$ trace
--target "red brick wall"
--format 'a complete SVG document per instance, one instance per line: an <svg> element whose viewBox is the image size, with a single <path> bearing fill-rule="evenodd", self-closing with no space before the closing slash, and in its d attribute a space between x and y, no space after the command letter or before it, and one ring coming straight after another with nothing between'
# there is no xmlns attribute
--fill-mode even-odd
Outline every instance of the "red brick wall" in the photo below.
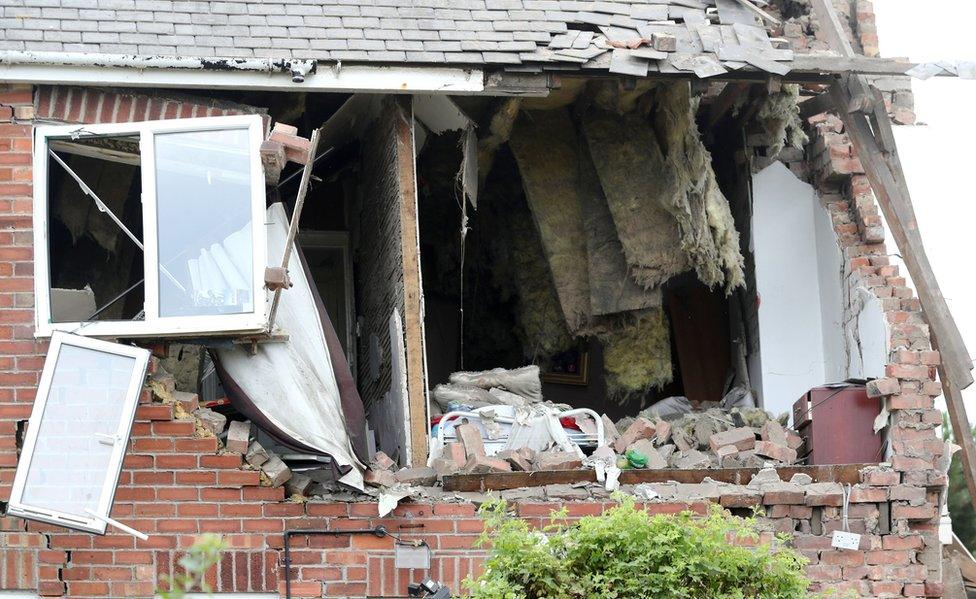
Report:
<svg viewBox="0 0 976 599"><path fill-rule="evenodd" d="M112 531L100 537L9 518L0 519L0 589L37 589L44 596L101 597L148 597L199 532L221 532L232 546L211 579L218 591L283 591L281 560L282 532L292 528L365 528L380 524L404 538L424 538L435 552L433 571L413 573L394 570L392 540L362 536L295 538L294 596L404 595L406 582L429 575L458 589L458 581L478 566L479 553L470 549L480 527L471 504L404 504L390 518L377 519L375 503L287 503L282 490L260 486L258 473L243 466L239 455L223 453L216 440L196 436L192 422L175 420L171 407L149 400L140 409L112 516L152 535L145 543ZM857 162L835 119L814 119L818 141L812 145L809 165L834 221L851 273L884 299L891 328L892 362L880 388L891 395L893 468L865 472L852 498L852 530L866 532L860 551L842 552L830 548L828 533L840 526L840 495L833 493L763 494L742 487L724 488L707 499L651 503L652 511L703 510L708 499L729 507L764 506L770 529L796 533L796 546L812 561L809 570L820 588L852 589L862 596L934 596L940 591L937 497L946 480L934 467L942 448L933 431L941 416L931 405L938 389L933 380L934 360L917 302L887 258L887 250L877 235L877 211ZM45 345L32 340L31 119L95 122L224 113L234 107L186 98L159 98L141 94L49 87L7 87L0 90L0 338L0 502L8 498L17 455L16 432L29 415ZM537 524L563 501L518 501L517 512ZM566 504L572 516L601 512L607 505L593 500ZM877 525L890 511L891 531ZM823 527L825 535L813 535L814 525Z"/></svg>
<svg viewBox="0 0 976 599"><path fill-rule="evenodd" d="M891 444L892 483L898 485L889 489L893 530L921 535L925 545L911 548L915 553L905 567L925 574L923 582L889 579L885 585L893 589L904 581L901 591L905 596L941 596L941 550L937 536L940 499L947 481L938 465L944 451L944 444L934 428L942 423L942 412L934 408L934 399L942 393L935 373L940 357L932 348L928 329L918 300L895 264L891 261L877 201L839 118L823 113L810 119L812 141L806 156L814 184L819 188L824 206L830 212L845 258L849 286L865 287L881 300L889 330L889 362L886 368L886 377L870 383L869 390L886 398L891 415L888 433ZM882 544L884 549L913 543L899 538Z"/></svg>

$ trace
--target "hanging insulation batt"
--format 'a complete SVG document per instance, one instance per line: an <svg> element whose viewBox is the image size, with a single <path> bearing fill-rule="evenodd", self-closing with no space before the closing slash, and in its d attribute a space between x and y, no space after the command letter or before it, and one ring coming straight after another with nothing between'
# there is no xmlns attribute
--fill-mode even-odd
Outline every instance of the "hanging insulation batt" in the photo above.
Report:
<svg viewBox="0 0 976 599"><path fill-rule="evenodd" d="M517 120L509 142L519 168L526 199L533 217L561 307L570 331L575 332L585 325L590 315L590 296L587 267L587 257L579 188L579 155L574 126L566 108L557 110L522 112Z"/></svg>
<svg viewBox="0 0 976 599"><path fill-rule="evenodd" d="M635 113L620 115L593 108L583 116L583 130L629 267L636 281L645 288L657 287L672 277L688 269L688 260L681 250L679 230L674 218L665 207L667 200L676 194L677 181L666 165L653 131L645 118Z"/></svg>
<svg viewBox="0 0 976 599"><path fill-rule="evenodd" d="M785 146L802 149L809 140L804 130L799 110L799 84L784 84L780 92L769 94L763 101L756 115L757 120L762 130L760 134L761 144L768 147L767 156L775 157Z"/></svg>
<svg viewBox="0 0 976 599"><path fill-rule="evenodd" d="M677 180L676 192L664 205L677 221L681 232L681 246L702 282L711 287L724 284L727 291L744 284L743 259L739 247L739 239L728 202L719 188L711 163L711 157L701 140L695 119L698 102L697 98L692 99L689 82L680 82L656 88L653 92L653 123L667 167Z"/></svg>

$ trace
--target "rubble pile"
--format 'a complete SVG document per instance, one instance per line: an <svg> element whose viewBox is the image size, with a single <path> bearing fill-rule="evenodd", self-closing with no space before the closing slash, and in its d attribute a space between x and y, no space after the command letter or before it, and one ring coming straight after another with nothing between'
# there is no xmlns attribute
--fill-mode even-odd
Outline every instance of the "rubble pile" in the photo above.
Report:
<svg viewBox="0 0 976 599"><path fill-rule="evenodd" d="M667 468L690 469L715 468L761 468L771 464L788 465L796 463L802 440L796 432L786 428L762 410L734 408L730 411L713 408L702 412L690 412L673 421L643 416L618 421L616 428L625 431L614 438L612 429L608 434L608 440L617 456L615 460L619 468Z"/></svg>
<svg viewBox="0 0 976 599"><path fill-rule="evenodd" d="M367 485L384 488L402 485L429 486L452 474L480 474L531 471L573 470L591 466L595 459L623 469L668 469L755 468L796 464L802 441L801 437L761 410L735 408L731 411L714 408L704 411L685 414L672 421L657 417L626 418L614 423L604 415L604 429L607 445L598 447L588 458L560 448L537 451L527 447L501 450L493 456L486 453L484 440L478 427L468 422L455 427L457 441L446 443L440 456L433 459L430 466L397 469L396 463L382 452L378 452L365 476Z"/></svg>

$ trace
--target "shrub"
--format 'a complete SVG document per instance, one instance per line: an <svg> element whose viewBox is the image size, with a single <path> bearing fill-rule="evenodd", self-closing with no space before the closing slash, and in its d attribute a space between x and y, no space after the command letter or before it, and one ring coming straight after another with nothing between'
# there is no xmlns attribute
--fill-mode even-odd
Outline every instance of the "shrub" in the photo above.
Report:
<svg viewBox="0 0 976 599"><path fill-rule="evenodd" d="M227 544L217 534L203 534L197 538L178 563L183 570L172 577L168 576L163 577L169 588L165 589L157 588L157 595L162 599L184 599L185 595L197 588L201 589L204 593L211 594L211 589L209 585L204 579L208 571L220 561L222 552L227 548Z"/></svg>
<svg viewBox="0 0 976 599"><path fill-rule="evenodd" d="M492 545L481 577L463 583L474 599L634 599L638 598L739 599L749 598L788 599L807 597L810 582L802 572L807 560L780 542L770 545L760 544L756 519L729 516L717 505L704 518L688 512L675 515L651 515L635 506L633 498L622 498L621 503L600 516L586 516L570 527L559 523L565 514L558 512L542 531L533 530L525 521L508 515L504 500L485 502L480 512L487 525L479 543ZM728 542L735 538L746 540L754 547L744 547Z"/></svg>

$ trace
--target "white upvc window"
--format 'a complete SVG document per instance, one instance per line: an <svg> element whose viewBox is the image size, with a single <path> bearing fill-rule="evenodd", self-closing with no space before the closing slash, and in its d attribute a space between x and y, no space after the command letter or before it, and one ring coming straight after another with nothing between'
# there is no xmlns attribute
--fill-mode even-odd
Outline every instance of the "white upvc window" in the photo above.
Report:
<svg viewBox="0 0 976 599"><path fill-rule="evenodd" d="M266 265L265 186L260 154L264 126L260 115L248 115L97 125L40 126L35 129L34 160L34 219L36 335L44 337L59 329L81 335L131 337L254 333L267 327L267 294L264 289L264 270Z"/></svg>
<svg viewBox="0 0 976 599"><path fill-rule="evenodd" d="M105 533L126 448L146 373L150 352L141 348L56 332L52 337L14 480L7 514L99 534Z"/></svg>

